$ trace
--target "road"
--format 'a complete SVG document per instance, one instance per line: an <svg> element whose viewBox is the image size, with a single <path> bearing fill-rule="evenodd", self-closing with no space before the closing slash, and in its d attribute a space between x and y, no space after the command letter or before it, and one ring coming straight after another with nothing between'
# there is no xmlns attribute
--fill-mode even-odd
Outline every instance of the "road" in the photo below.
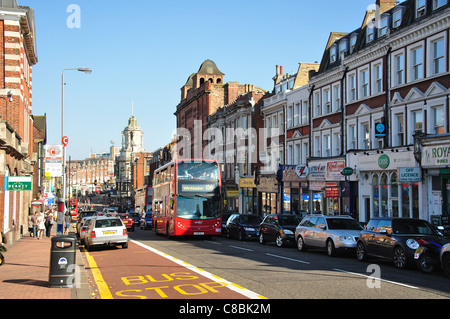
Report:
<svg viewBox="0 0 450 319"><path fill-rule="evenodd" d="M371 299L438 299L450 297L450 279L445 278L441 272L424 274L414 269L398 270L391 263L373 259L364 263L358 262L352 254L347 254L337 257L328 257L325 252L318 250L310 250L301 253L294 246L281 248L270 243L262 245L255 241L239 241L222 237L215 237L211 239L200 238L184 238L168 239L149 230L142 230L137 228L135 232L129 232L130 244L128 249L114 248L99 249L85 254L86 266L94 272L93 279L97 287L96 298L134 299L138 298L161 299L205 299Z"/></svg>

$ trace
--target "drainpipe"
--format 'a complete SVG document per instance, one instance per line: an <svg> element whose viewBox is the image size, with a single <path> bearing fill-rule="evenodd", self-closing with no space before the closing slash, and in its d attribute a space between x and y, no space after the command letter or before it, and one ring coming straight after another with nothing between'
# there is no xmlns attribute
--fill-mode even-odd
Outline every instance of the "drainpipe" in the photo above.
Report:
<svg viewBox="0 0 450 319"><path fill-rule="evenodd" d="M313 109L312 104L312 97L315 87L314 83L310 88L309 97L308 96L309 116L309 128L310 126L309 135L309 156L306 160L306 164L308 167L309 161L309 160L312 156L312 129L313 131L312 116ZM308 181L308 186L309 200L308 204L309 208L309 213L311 214L314 212L313 207L313 194L310 188L309 179Z"/></svg>
<svg viewBox="0 0 450 319"><path fill-rule="evenodd" d="M385 122L385 130L386 134L385 139L385 148L391 147L392 143L392 135L390 131L390 110L389 106L390 98L390 83L389 79L390 73L390 56L392 49L393 48L389 46L385 57L385 108L384 112Z"/></svg>

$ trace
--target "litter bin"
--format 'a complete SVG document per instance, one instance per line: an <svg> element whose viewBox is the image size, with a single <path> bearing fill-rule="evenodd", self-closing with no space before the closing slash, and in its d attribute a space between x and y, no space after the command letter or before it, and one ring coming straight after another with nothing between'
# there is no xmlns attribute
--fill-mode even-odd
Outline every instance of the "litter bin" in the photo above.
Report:
<svg viewBox="0 0 450 319"><path fill-rule="evenodd" d="M74 287L75 283L74 277L75 275L76 243L76 239L74 236L66 235L62 235L58 236L51 237L50 273L49 271L49 287Z"/></svg>

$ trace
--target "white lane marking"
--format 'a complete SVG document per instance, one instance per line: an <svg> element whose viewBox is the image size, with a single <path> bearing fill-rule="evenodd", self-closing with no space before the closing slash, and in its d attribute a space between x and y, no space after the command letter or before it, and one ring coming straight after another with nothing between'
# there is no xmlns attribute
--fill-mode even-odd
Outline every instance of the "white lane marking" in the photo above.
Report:
<svg viewBox="0 0 450 319"><path fill-rule="evenodd" d="M374 279L375 278L371 276L358 273L351 272L335 268L332 269L332 270L349 274L360 276L362 277ZM379 278L376 279L378 279L381 281L397 285L403 286L408 288L417 289L421 289L419 288L414 286L408 285L401 283L383 279Z"/></svg>
<svg viewBox="0 0 450 319"><path fill-rule="evenodd" d="M213 281L221 283L225 286L231 290L243 295L251 299L267 299L261 295L240 286L227 280L212 274L202 269L192 265L177 258L171 256L165 253L154 248L137 241L129 239L132 242L159 255L193 271L203 276L208 278Z"/></svg>
<svg viewBox="0 0 450 319"><path fill-rule="evenodd" d="M230 247L242 250L249 251L254 251L254 250L246 248L235 246L231 245L228 247Z"/></svg>
<svg viewBox="0 0 450 319"><path fill-rule="evenodd" d="M268 253L266 253L266 255L278 258L287 260L300 263L309 264L311 263L309 262L308 262L296 259L286 257L272 254Z"/></svg>

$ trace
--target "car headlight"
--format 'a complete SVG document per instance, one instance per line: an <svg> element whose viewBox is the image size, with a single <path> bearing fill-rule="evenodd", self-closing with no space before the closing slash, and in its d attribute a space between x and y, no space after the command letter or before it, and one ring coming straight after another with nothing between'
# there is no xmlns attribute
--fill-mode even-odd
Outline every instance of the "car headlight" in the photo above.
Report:
<svg viewBox="0 0 450 319"><path fill-rule="evenodd" d="M355 241L354 238L355 237L349 236L339 236L339 240L342 241Z"/></svg>
<svg viewBox="0 0 450 319"><path fill-rule="evenodd" d="M293 235L294 233L290 230L284 229L286 230L283 230L286 235Z"/></svg>
<svg viewBox="0 0 450 319"><path fill-rule="evenodd" d="M248 231L255 231L255 228L248 227L244 227L245 230Z"/></svg>
<svg viewBox="0 0 450 319"><path fill-rule="evenodd" d="M407 246L410 248L415 250L415 249L419 248L420 245L419 244L415 239L408 239L406 242Z"/></svg>

